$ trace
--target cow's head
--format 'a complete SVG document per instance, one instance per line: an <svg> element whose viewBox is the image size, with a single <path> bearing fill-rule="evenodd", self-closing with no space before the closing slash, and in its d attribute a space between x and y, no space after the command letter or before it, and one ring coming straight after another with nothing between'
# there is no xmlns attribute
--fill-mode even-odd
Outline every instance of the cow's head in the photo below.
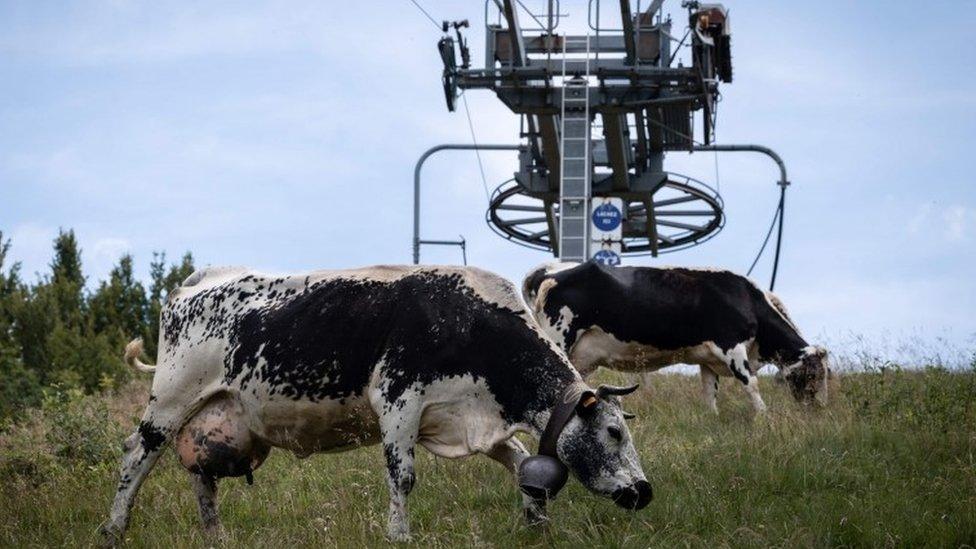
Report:
<svg viewBox="0 0 976 549"><path fill-rule="evenodd" d="M816 346L811 346L803 349L798 361L791 364L783 369L783 377L795 398L800 402L806 404L813 404L826 405L828 394L828 381L830 374L826 348Z"/></svg>
<svg viewBox="0 0 976 549"><path fill-rule="evenodd" d="M560 458L579 481L591 491L612 499L617 505L629 509L642 509L650 503L653 493L642 468L626 422L627 415L620 406L620 397L633 392L637 389L637 384L630 387L611 387L602 384L596 393L596 401L588 406L582 406L574 418L567 423L557 446Z"/></svg>
<svg viewBox="0 0 976 549"><path fill-rule="evenodd" d="M603 386L581 399L573 416L566 424L556 444L557 455L573 475L588 489L600 495L610 498L621 507L634 510L646 507L652 498L652 487L647 481L625 421L629 415L622 410L619 397L633 392L638 385L623 388Z"/></svg>

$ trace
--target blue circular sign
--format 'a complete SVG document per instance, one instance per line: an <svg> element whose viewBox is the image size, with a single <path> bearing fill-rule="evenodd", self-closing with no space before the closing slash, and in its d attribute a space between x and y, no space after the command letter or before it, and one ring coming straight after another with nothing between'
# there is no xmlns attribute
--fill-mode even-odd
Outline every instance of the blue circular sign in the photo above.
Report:
<svg viewBox="0 0 976 549"><path fill-rule="evenodd" d="M611 266L619 266L621 263L621 257L615 251L603 249L597 252L593 256L594 260L601 264Z"/></svg>
<svg viewBox="0 0 976 549"><path fill-rule="evenodd" d="M610 203L604 203L594 209L592 216L592 220L595 227L599 230L608 232L616 229L620 226L622 219L622 215L620 209Z"/></svg>

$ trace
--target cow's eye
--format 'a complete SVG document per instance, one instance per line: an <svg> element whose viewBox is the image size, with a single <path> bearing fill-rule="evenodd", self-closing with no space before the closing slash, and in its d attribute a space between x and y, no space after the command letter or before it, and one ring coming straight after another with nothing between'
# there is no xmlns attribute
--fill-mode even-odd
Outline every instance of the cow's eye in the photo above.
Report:
<svg viewBox="0 0 976 549"><path fill-rule="evenodd" d="M611 426L607 428L610 437L617 441L622 441L622 432L617 426Z"/></svg>

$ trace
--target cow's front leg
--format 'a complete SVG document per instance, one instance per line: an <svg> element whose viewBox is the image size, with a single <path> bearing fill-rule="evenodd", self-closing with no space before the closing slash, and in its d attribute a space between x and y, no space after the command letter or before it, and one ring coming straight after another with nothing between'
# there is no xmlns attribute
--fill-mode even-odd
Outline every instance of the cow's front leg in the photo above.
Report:
<svg viewBox="0 0 976 549"><path fill-rule="evenodd" d="M407 498L415 483L414 462L414 450L418 434L418 419L401 413L408 408L404 406L400 413L391 413L381 420L384 454L386 459L390 500L387 536L392 541L406 541L410 540L409 522L407 512Z"/></svg>
<svg viewBox="0 0 976 549"><path fill-rule="evenodd" d="M494 446L485 455L505 466L518 481L518 469L524 459L530 455L522 443L517 438L513 437ZM535 499L522 491L523 509L527 522L531 525L539 525L545 523L548 519L545 513L545 500Z"/></svg>
<svg viewBox="0 0 976 549"><path fill-rule="evenodd" d="M707 409L714 414L718 415L717 398L719 378L709 366L701 365L700 370L702 394Z"/></svg>
<svg viewBox="0 0 976 549"><path fill-rule="evenodd" d="M751 371L748 356L747 349L745 344L738 344L728 353L726 358L728 366L734 377L740 381L749 397L756 413L761 414L765 412L767 408L759 392L758 385L758 379L755 374Z"/></svg>

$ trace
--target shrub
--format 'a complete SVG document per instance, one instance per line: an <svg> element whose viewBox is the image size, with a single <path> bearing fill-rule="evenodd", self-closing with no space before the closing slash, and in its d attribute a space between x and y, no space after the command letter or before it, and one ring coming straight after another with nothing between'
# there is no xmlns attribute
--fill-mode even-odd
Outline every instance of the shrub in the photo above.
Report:
<svg viewBox="0 0 976 549"><path fill-rule="evenodd" d="M47 392L42 402L42 408L48 427L45 437L53 455L61 459L89 465L94 465L117 461L121 454L120 443L123 437L123 431L111 419L106 399L95 396L86 396L80 389L72 388L67 390L55 389Z"/></svg>

